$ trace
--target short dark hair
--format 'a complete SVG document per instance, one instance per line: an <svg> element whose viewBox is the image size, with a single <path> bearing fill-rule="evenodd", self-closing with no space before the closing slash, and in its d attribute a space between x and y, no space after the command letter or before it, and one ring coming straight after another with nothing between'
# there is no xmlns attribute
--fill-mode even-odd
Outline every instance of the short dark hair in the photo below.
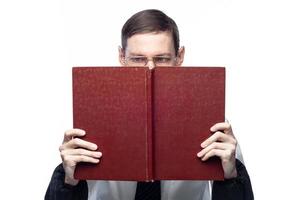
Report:
<svg viewBox="0 0 302 200"><path fill-rule="evenodd" d="M136 34L142 33L159 32L166 31L170 31L172 35L174 44L175 52L175 54L177 54L179 47L179 33L178 28L174 20L169 17L164 13L162 11L154 9L148 9L139 12L135 14L127 20L122 29L121 39L122 41L122 48L125 50L127 46L127 39Z"/></svg>

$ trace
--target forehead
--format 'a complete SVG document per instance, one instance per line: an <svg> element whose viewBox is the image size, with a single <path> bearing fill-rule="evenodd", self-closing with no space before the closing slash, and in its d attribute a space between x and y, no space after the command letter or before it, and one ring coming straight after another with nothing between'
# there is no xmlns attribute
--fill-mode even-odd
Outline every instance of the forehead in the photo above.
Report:
<svg viewBox="0 0 302 200"><path fill-rule="evenodd" d="M163 32L156 32L137 34L134 35L127 40L126 55L132 54L139 55L151 56L165 54L174 54L174 45L172 36L171 32L167 31Z"/></svg>

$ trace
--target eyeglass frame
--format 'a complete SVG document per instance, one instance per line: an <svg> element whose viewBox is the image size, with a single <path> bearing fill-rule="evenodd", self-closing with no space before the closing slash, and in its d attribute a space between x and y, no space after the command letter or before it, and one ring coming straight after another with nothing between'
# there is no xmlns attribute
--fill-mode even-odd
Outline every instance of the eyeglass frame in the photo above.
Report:
<svg viewBox="0 0 302 200"><path fill-rule="evenodd" d="M176 56L170 57L172 56L156 56L150 57L138 55L139 56L134 56L124 57L123 59L125 63L127 63L131 62L133 64L131 65L142 66L147 66L148 62L151 61L156 65L154 66L167 66L173 62L173 61L177 61L178 57L179 56L174 57ZM169 61L163 62L158 61L155 59L170 59ZM143 59L143 61L130 61L130 59Z"/></svg>

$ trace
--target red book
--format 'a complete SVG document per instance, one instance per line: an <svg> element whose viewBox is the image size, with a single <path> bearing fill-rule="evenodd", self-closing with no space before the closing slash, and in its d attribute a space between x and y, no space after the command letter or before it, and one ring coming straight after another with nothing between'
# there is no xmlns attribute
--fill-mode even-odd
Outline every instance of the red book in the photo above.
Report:
<svg viewBox="0 0 302 200"><path fill-rule="evenodd" d="M73 111L74 127L85 130L86 134L83 139L97 144L103 155L98 164L80 163L76 166L75 178L87 180L134 180L138 181L147 180L222 180L224 176L219 157L212 158L203 163L196 155L201 149L200 144L211 135L210 127L216 123L224 121L225 103L225 68L221 67L156 67L152 69L145 67L73 67Z"/></svg>

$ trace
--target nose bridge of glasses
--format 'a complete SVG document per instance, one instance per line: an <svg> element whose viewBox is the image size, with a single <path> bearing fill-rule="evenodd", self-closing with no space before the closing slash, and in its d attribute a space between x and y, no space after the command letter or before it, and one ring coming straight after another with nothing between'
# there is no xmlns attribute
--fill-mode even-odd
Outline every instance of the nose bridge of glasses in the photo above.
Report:
<svg viewBox="0 0 302 200"><path fill-rule="evenodd" d="M155 63L153 58L147 58L146 60L146 64L145 64L149 69L153 69L156 65L156 63Z"/></svg>

